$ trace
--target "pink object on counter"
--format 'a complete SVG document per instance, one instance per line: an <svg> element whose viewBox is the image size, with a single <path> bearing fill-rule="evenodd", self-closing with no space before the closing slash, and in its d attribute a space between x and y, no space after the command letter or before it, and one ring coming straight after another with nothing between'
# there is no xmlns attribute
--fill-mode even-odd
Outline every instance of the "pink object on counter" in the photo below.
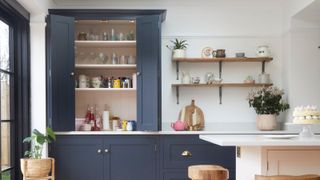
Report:
<svg viewBox="0 0 320 180"><path fill-rule="evenodd" d="M186 126L185 122L181 121L182 120L178 120L174 123L171 123L171 127L176 131L182 131L186 130Z"/></svg>

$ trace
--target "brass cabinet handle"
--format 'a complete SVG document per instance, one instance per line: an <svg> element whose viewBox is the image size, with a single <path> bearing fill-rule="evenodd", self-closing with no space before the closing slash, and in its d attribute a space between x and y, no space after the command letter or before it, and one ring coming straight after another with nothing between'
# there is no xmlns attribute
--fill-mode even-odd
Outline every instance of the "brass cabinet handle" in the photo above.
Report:
<svg viewBox="0 0 320 180"><path fill-rule="evenodd" d="M100 150L99 148L97 151L98 154L101 154L102 152L101 148Z"/></svg>
<svg viewBox="0 0 320 180"><path fill-rule="evenodd" d="M186 150L182 152L181 155L185 157L191 157L192 155L192 153L190 151Z"/></svg>
<svg viewBox="0 0 320 180"><path fill-rule="evenodd" d="M107 149L104 150L105 153L109 153L109 150Z"/></svg>

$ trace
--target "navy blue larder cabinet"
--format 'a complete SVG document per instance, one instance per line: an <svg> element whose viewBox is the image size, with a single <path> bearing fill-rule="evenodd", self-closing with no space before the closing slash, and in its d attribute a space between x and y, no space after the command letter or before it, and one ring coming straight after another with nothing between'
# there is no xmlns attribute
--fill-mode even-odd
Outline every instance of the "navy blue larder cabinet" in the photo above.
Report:
<svg viewBox="0 0 320 180"><path fill-rule="evenodd" d="M164 19L165 10L155 10L151 11L145 10L138 11L128 10L117 11L113 10L85 10L81 11L73 10L50 10L50 14L47 19L48 23L47 32L47 117L49 126L56 131L71 131L75 130L75 85L74 70L75 66L74 53L74 42L75 38L74 25L74 20L88 19L92 20L119 19L136 19L137 63L137 129L143 131L156 131L161 129L161 39L161 23Z"/></svg>
<svg viewBox="0 0 320 180"><path fill-rule="evenodd" d="M67 131L75 129L75 90L74 67L74 17L67 17L56 15L50 15L47 19L47 69L46 67L47 75L47 115L48 125L56 131Z"/></svg>
<svg viewBox="0 0 320 180"><path fill-rule="evenodd" d="M137 122L139 130L156 131L160 129L161 109L161 53L160 29L161 25L160 16L156 15L151 16L146 16L137 18L137 48L138 70L137 77L138 87L137 91L138 113L137 111L138 117Z"/></svg>

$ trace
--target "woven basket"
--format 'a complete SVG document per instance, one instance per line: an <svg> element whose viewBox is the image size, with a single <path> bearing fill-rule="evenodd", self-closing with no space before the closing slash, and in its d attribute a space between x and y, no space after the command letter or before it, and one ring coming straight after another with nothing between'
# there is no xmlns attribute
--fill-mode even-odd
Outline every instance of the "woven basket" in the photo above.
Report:
<svg viewBox="0 0 320 180"><path fill-rule="evenodd" d="M38 159L31 159L25 158L20 160L21 164L21 168L22 174L26 177L37 177L35 178L47 177L51 171L52 167L52 158Z"/></svg>

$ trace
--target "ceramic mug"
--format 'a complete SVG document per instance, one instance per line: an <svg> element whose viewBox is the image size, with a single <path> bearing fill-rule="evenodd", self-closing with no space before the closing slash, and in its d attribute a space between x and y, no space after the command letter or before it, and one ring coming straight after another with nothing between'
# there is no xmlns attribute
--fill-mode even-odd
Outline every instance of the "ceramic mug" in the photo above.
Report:
<svg viewBox="0 0 320 180"><path fill-rule="evenodd" d="M79 75L79 88L88 88L88 85L87 80L88 82L88 77L85 75Z"/></svg>
<svg viewBox="0 0 320 180"><path fill-rule="evenodd" d="M100 88L102 83L101 78L102 77L93 77L92 80L92 87L95 88Z"/></svg>

